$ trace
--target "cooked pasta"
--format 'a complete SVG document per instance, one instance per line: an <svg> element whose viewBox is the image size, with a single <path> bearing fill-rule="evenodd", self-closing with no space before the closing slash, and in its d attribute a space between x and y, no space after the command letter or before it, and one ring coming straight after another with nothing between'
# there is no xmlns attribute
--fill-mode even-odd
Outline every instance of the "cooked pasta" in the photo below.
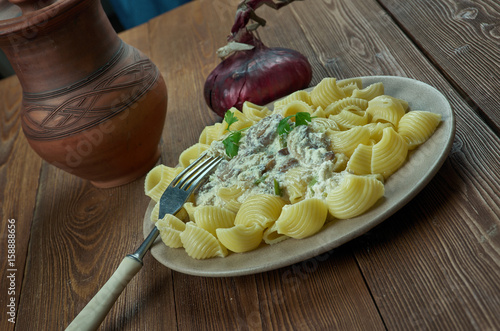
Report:
<svg viewBox="0 0 500 331"><path fill-rule="evenodd" d="M275 112L279 113L284 117L286 117L294 115L300 112L302 112L313 113L314 111L313 107L303 101L302 101L295 100L290 102L275 110Z"/></svg>
<svg viewBox="0 0 500 331"><path fill-rule="evenodd" d="M284 234L282 234L278 233L278 231L276 223L273 223L273 225L265 230L263 234L263 241L267 244L269 245L276 244L290 238L290 237Z"/></svg>
<svg viewBox="0 0 500 331"><path fill-rule="evenodd" d="M159 219L159 211L160 203L158 202L156 202L151 212L150 219L152 223L156 223Z"/></svg>
<svg viewBox="0 0 500 331"><path fill-rule="evenodd" d="M276 222L278 233L286 235L290 237L299 239L308 237L318 232L324 225L327 215L328 210L324 201L320 199L307 199L294 204L284 206L280 216Z"/></svg>
<svg viewBox="0 0 500 331"><path fill-rule="evenodd" d="M357 106L348 106L342 110L339 114L330 116L328 118L336 122L340 130L347 130L358 126L362 126L368 124L368 115Z"/></svg>
<svg viewBox="0 0 500 331"><path fill-rule="evenodd" d="M200 227L215 235L218 228L228 228L233 226L235 220L236 214L230 210L226 209L216 206L198 206L194 212L193 218L195 223Z"/></svg>
<svg viewBox="0 0 500 331"><path fill-rule="evenodd" d="M186 225L185 230L179 234L183 246L187 254L194 259L204 259L218 256L219 257L225 257L228 253L227 249L222 245L216 237L209 232L197 226L192 222L188 222Z"/></svg>
<svg viewBox="0 0 500 331"><path fill-rule="evenodd" d="M224 127L222 123L216 123L216 124L209 126L205 127L201 134L200 135L199 139L199 143L209 145L214 141L220 140L223 135L223 133Z"/></svg>
<svg viewBox="0 0 500 331"><path fill-rule="evenodd" d="M347 97L345 98L340 100L330 104L330 105L325 108L325 112L326 116L339 114L342 110L348 107L356 106L358 108L357 109L365 111L367 109L368 105L368 101L364 99L351 97Z"/></svg>
<svg viewBox="0 0 500 331"><path fill-rule="evenodd" d="M242 112L246 117L248 119L251 121L255 122L259 121L263 118L270 115L271 111L266 107L257 105L246 100L243 104L242 108Z"/></svg>
<svg viewBox="0 0 500 331"><path fill-rule="evenodd" d="M219 198L225 202L225 207L231 211L235 213L237 213L242 203L237 200L239 196L243 193L244 189L241 187L235 186L231 186L229 187L222 187L218 190L217 194Z"/></svg>
<svg viewBox="0 0 500 331"><path fill-rule="evenodd" d="M359 90L359 88L355 83L351 83L351 84L346 85L342 87L339 84L340 89L342 90L346 97L351 97L353 93L355 90Z"/></svg>
<svg viewBox="0 0 500 331"><path fill-rule="evenodd" d="M237 109L233 107L227 111L230 112L239 120L237 122L231 125L231 130L240 130L249 127L254 124L254 122L248 119L247 116ZM227 133L228 127L228 123L224 121L223 124L223 132Z"/></svg>
<svg viewBox="0 0 500 331"><path fill-rule="evenodd" d="M351 157L347 163L347 166L346 170L350 173L358 175L372 174L371 164L372 162L372 155L373 145L359 144L354 151Z"/></svg>
<svg viewBox="0 0 500 331"><path fill-rule="evenodd" d="M277 109L293 101L301 101L306 103L307 104L312 106L312 103L311 98L309 92L303 90L299 90L299 91L294 92L282 99L275 102L274 103L274 109Z"/></svg>
<svg viewBox="0 0 500 331"><path fill-rule="evenodd" d="M266 228L268 227L277 220L285 203L283 199L277 196L268 194L259 194L248 197L242 204L238 212L234 221L234 225L244 225L248 227L252 226L253 224L257 224L262 228Z"/></svg>
<svg viewBox="0 0 500 331"><path fill-rule="evenodd" d="M311 121L310 126L315 132L325 132L328 130L336 131L340 131L340 129L337 123L333 120L327 118L317 117L313 117Z"/></svg>
<svg viewBox="0 0 500 331"><path fill-rule="evenodd" d="M217 236L221 243L228 249L232 251L237 253L241 253L249 251L257 248L262 241L263 229L259 224L245 225L241 224L237 224L230 228L221 228L217 229Z"/></svg>
<svg viewBox="0 0 500 331"><path fill-rule="evenodd" d="M186 228L186 224L174 215L166 214L164 218L157 221L156 226L160 232L160 236L165 245L169 247L176 248L182 247L182 243L180 235Z"/></svg>
<svg viewBox="0 0 500 331"><path fill-rule="evenodd" d="M155 223L159 221L159 216L160 202L156 202L151 212L150 219L152 223ZM175 217L182 221L189 219L189 217L186 209L183 206L175 215ZM186 205L187 204L183 205L186 206Z"/></svg>
<svg viewBox="0 0 500 331"><path fill-rule="evenodd" d="M392 174L405 162L408 151L408 145L404 139L390 127L384 129L382 138L378 143L373 146L371 168L373 174L382 174L384 178L388 178Z"/></svg>
<svg viewBox="0 0 500 331"><path fill-rule="evenodd" d="M383 129L390 127L394 128L394 126L390 123L383 123L379 122L375 123L369 123L363 126L370 130L370 139L375 141L376 142L380 141L382 137L383 133Z"/></svg>
<svg viewBox="0 0 500 331"><path fill-rule="evenodd" d="M352 97L357 98L359 98L367 100L371 100L375 98L384 94L384 87L383 83L374 83L363 89L355 90L353 91L352 96Z"/></svg>
<svg viewBox="0 0 500 331"><path fill-rule="evenodd" d="M370 210L385 194L384 182L406 162L409 152L428 140L439 126L441 115L422 110L412 110L408 101L386 95L384 85L377 82L364 87L360 77L338 81L334 78L326 78L310 91L297 91L274 103L274 109L248 102L243 103L242 112L233 107L227 111L231 113L223 122L208 126L201 133L198 143L188 148L179 156L179 168L171 168L161 165L152 169L145 179L145 193L156 203L151 213L151 220L159 228L162 241L169 247L182 247L191 258L198 259L227 256L229 252L242 253L256 249L263 244L273 245L290 238L302 239L313 235L325 227L325 223L337 219L355 218ZM176 175L202 153L221 156L225 159L192 199L186 203L176 216L168 215L158 221L159 201L165 189ZM225 149L234 132L238 132L237 155L227 156Z"/></svg>
<svg viewBox="0 0 500 331"><path fill-rule="evenodd" d="M321 107L324 109L332 103L346 97L345 93L337 86L335 78L325 78L317 85L313 89L310 94L313 106L317 107Z"/></svg>
<svg viewBox="0 0 500 331"><path fill-rule="evenodd" d="M398 132L405 140L408 144L409 150L412 150L427 140L435 131L441 120L441 115L425 111L410 111L403 116L399 122L398 128Z"/></svg>
<svg viewBox="0 0 500 331"><path fill-rule="evenodd" d="M369 105L366 111L372 118L371 122L386 122L391 123L395 127L397 127L399 121L405 113L404 109L400 102L396 99L386 95L382 95L375 98L369 101Z"/></svg>
<svg viewBox="0 0 500 331"><path fill-rule="evenodd" d="M344 153L336 153L333 162L332 171L336 172L340 172L346 169L347 164L349 159Z"/></svg>
<svg viewBox="0 0 500 331"><path fill-rule="evenodd" d="M408 101L402 99L394 98L393 99L398 101L402 106L405 112L407 112L409 108L409 104Z"/></svg>
<svg viewBox="0 0 500 331"><path fill-rule="evenodd" d="M329 211L333 216L339 219L346 219L355 217L361 215L375 204L384 194L384 185L375 178L366 176L346 175L341 183L329 193L326 199L326 203Z"/></svg>
<svg viewBox="0 0 500 331"><path fill-rule="evenodd" d="M204 152L209 148L209 145L198 143L197 143L182 152L179 157L179 162L180 166L184 168L188 166L195 160Z"/></svg>
<svg viewBox="0 0 500 331"><path fill-rule="evenodd" d="M186 202L185 204L184 202L183 208L185 211L189 220L194 220L194 213L197 208L197 206L195 206L193 202Z"/></svg>
<svg viewBox="0 0 500 331"><path fill-rule="evenodd" d="M287 171L285 174L285 182L288 192L290 203L295 203L303 199L305 195L307 188L307 184L304 180L302 175L304 171L301 167L297 167Z"/></svg>
<svg viewBox="0 0 500 331"><path fill-rule="evenodd" d="M360 78L347 78L349 79L345 79L338 81L337 82L337 86L342 89L347 87L354 86L358 89L362 89L363 84L362 83L362 79Z"/></svg>
<svg viewBox="0 0 500 331"><path fill-rule="evenodd" d="M338 81L337 80L337 85L341 88L345 87L349 85L353 85L357 86L358 89L361 89L363 85L362 83L362 79L357 77L353 77L355 78L349 78Z"/></svg>
<svg viewBox="0 0 500 331"><path fill-rule="evenodd" d="M312 121L313 120L317 118L326 118L327 116L323 108L321 107L316 107L316 108L312 114L311 119L312 117Z"/></svg>
<svg viewBox="0 0 500 331"><path fill-rule="evenodd" d="M358 126L346 131L329 131L328 133L331 143L331 150L337 153L342 153L350 157L354 151L356 147L360 144L365 144L369 141L370 137L370 133L368 129L362 126Z"/></svg>
<svg viewBox="0 0 500 331"><path fill-rule="evenodd" d="M173 168L160 164L152 169L147 175L145 181L145 194L157 203L159 201L163 193L168 186L171 182L182 170L182 168Z"/></svg>

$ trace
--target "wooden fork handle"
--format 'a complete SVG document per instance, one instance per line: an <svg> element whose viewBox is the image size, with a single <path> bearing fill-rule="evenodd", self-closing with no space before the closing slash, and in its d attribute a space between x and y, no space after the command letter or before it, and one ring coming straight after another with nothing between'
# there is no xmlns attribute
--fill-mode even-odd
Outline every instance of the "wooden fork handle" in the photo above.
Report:
<svg viewBox="0 0 500 331"><path fill-rule="evenodd" d="M111 277L93 298L76 317L68 327L66 330L96 330L102 322L115 302L126 286L142 267L142 263L130 256L126 256Z"/></svg>

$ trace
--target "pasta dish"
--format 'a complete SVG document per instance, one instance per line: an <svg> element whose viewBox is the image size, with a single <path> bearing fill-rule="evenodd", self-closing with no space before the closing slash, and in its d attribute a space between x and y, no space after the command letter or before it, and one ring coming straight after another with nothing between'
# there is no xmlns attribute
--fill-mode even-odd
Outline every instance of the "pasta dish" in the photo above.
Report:
<svg viewBox="0 0 500 331"><path fill-rule="evenodd" d="M190 257L197 259L227 256L230 252L241 253L256 249L263 244L275 244L288 238L303 239L321 231L326 222L357 217L373 207L384 194L384 182L405 163L410 152L428 139L441 122L441 115L425 110L412 110L407 101L385 95L382 82L363 87L360 79L355 78L341 81L327 77L310 91L298 91L274 103L272 109L246 102L242 110L230 109L222 122L206 127L200 135L199 142L185 150L179 157L179 167L173 168L160 165L151 170L145 181L145 193L157 203L150 217L159 229L163 243L172 248L184 248ZM159 199L171 180L202 153L225 157L223 161L207 181L177 215L168 215L158 220Z"/></svg>

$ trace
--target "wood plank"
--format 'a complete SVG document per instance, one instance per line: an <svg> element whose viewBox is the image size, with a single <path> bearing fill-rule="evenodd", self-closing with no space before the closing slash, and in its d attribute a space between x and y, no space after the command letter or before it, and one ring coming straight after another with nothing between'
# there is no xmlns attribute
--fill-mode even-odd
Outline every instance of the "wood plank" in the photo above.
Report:
<svg viewBox="0 0 500 331"><path fill-rule="evenodd" d="M3 315L0 321L0 330L13 330L15 325L12 321L17 321L19 316L18 310L25 268L25 264L30 236L30 231L32 220L32 215L36 202L36 193L38 189L38 181L42 160L31 149L22 132L20 120L20 111L22 92L17 77L12 77L0 81L0 217L2 224L0 231L0 253L2 257L0 264L0 275L2 280L0 284L0 304L3 308ZM15 315L6 315L12 308L6 308L13 298ZM14 248L15 252L9 250Z"/></svg>
<svg viewBox="0 0 500 331"><path fill-rule="evenodd" d="M463 1L450 0L442 1L412 1L380 0L383 5L412 39L423 51L445 74L465 97L474 109L496 132L500 134L500 114L497 107L500 102L500 75L498 69L500 65L500 34L498 24L500 20L500 4L497 0Z"/></svg>
<svg viewBox="0 0 500 331"><path fill-rule="evenodd" d="M378 329L384 328L353 257L346 253L332 256L327 262L319 264L317 272L309 274L297 284L289 287L281 285L282 280L292 282L300 277L293 273L298 268L304 268L302 264L260 275L237 278L216 279L193 277L173 272L178 329L214 329L221 325L227 329L278 329L283 326L296 327L312 323L321 328L336 326L363 326ZM219 62L215 54L216 50L224 44L232 23L237 1L219 2L215 7L209 1L198 1L187 8L183 7L174 10L169 20L154 19L150 24L152 55L153 61L160 64L160 69L166 78L169 94L168 121L163 135L165 146L162 159L167 165L176 166L178 155L187 147L196 142L204 126L211 124L220 119L209 110L202 98L204 79ZM319 306L334 313L323 316L313 311ZM195 109L195 117L183 111ZM303 306L298 298L305 300L308 304ZM275 39L280 30L271 32ZM294 25L293 21L285 23L288 27ZM292 34L289 39L299 39ZM311 52L310 45L304 47ZM269 278L273 281L267 286ZM350 293L344 293L347 287Z"/></svg>
<svg viewBox="0 0 500 331"><path fill-rule="evenodd" d="M130 29L125 31L119 34L120 39L121 39L126 43L134 47L139 50L151 59L151 50L149 38L147 37L149 34L149 24L143 24Z"/></svg>
<svg viewBox="0 0 500 331"><path fill-rule="evenodd" d="M26 267L26 275L19 311L24 318L16 323L19 329L64 329L69 323L109 278L125 255L135 249L141 241L142 219L148 203L147 199L139 199L143 190L143 183L138 181L122 187L104 190L95 188L88 182L61 171L53 167L46 167L42 172L38 206L45 206L36 210L33 223L29 257ZM135 312L135 306L147 292L142 292L141 273L133 279L116 304L132 316ZM128 320L129 316L116 316L113 309L104 325L114 325ZM33 309L33 302L37 302L38 309ZM136 318L130 319L134 322L138 322Z"/></svg>
<svg viewBox="0 0 500 331"><path fill-rule="evenodd" d="M311 330L386 330L383 322L373 304L372 299L365 289L363 275L359 272L359 268L352 255L352 250L349 244L289 267L268 273L258 274L257 279L259 302L265 301L270 309L263 317L263 329L281 330L284 325L286 329Z"/></svg>
<svg viewBox="0 0 500 331"><path fill-rule="evenodd" d="M288 267L269 272L249 276L222 278L206 278L174 274L176 304L179 317L179 330L213 330L217 329L234 330L361 330L365 329L378 330L385 329L377 313L373 313L372 301L367 297L365 288L358 285L364 282L349 247L345 246Z"/></svg>
<svg viewBox="0 0 500 331"><path fill-rule="evenodd" d="M17 322L16 327L21 330L48 329L61 329L65 328L109 278L126 254L133 252L142 241L142 225L144 214L150 199L144 195L144 177L130 184L110 189L97 189L86 181L47 165L42 171L38 196L38 202L33 221L30 251L26 266L26 276L18 314L24 317ZM173 301L171 287L165 286L166 282L171 277L169 269L159 267L153 259L145 257L145 266L129 284L112 309L103 324L102 329L153 329L157 325L154 320L141 318L139 306L148 310L151 304L156 307L156 313L168 316L168 308L158 305L155 295L160 287L164 296L169 297L167 301ZM145 53L149 53L149 45L144 36L148 35L148 26L144 25L120 35L125 42L137 47ZM175 322L174 307L170 307L171 311L171 320ZM38 309L32 309L35 301Z"/></svg>
<svg viewBox="0 0 500 331"><path fill-rule="evenodd" d="M420 53L375 2L320 2L305 15L298 9L292 7L319 59L332 74L339 72L341 77L382 74L407 76L431 83L448 97L457 116L457 134L453 151L445 166L424 191L405 208L374 230L353 243L360 246L355 251L364 275L388 329L410 329L415 328L436 329L454 326L467 329L487 329L499 324L499 316L493 312L500 308L499 296L490 293L500 293L498 278L500 273L499 238L497 234L500 213L499 180L500 141L441 75ZM320 26L333 32L321 38L313 32ZM442 208L453 205L462 207L458 210ZM338 20L330 19L334 15Z"/></svg>

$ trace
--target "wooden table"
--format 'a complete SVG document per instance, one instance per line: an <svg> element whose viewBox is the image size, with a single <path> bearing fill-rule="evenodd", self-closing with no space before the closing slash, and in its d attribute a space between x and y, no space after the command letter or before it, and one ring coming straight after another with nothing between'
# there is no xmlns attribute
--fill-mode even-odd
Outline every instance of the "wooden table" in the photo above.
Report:
<svg viewBox="0 0 500 331"><path fill-rule="evenodd" d="M500 328L500 27L500 6L497 0L462 1L454 0L351 0L305 0L276 11L266 8L258 11L269 23L259 34L268 46L281 46L299 50L309 58L314 70L313 85L326 76L341 78L371 75L393 75L414 78L434 86L447 97L456 115L456 135L450 155L432 181L407 205L376 228L327 254L327 258L305 262L273 271L247 276L223 278L203 278L171 271L147 254L143 268L121 295L102 325L103 330L235 330L282 329L313 330L494 330ZM74 318L110 276L124 256L134 250L142 240L142 222L149 200L143 193L143 178L125 186L111 189L99 189L42 161L29 147L20 128L19 109L22 93L16 77L0 80L0 189L1 241L0 330L61 330ZM181 151L195 142L203 127L222 120L209 111L203 99L203 81L219 61L215 54L229 32L238 0L200 0L192 2L121 34L122 39L145 52L160 67L169 88L168 118L162 138L162 162L173 167ZM7 265L9 220L15 220L15 271ZM9 323L8 306L11 297L15 298L15 323Z"/></svg>

